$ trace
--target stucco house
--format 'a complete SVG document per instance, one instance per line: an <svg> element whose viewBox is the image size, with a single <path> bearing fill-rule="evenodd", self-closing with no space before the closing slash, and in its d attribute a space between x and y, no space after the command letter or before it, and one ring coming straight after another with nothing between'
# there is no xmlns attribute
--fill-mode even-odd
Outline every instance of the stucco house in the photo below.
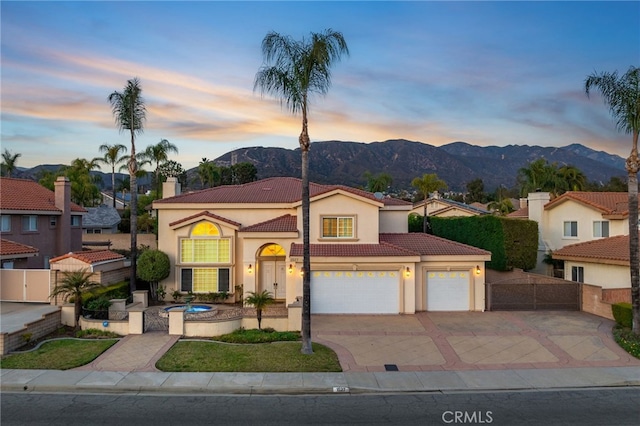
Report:
<svg viewBox="0 0 640 426"><path fill-rule="evenodd" d="M48 269L50 259L68 252L82 250L82 218L87 212L83 207L71 202L71 194L70 181L65 177L58 177L55 183L55 191L51 191L34 181L29 180L1 177L0 182L0 236L3 240L0 244L1 265L2 269Z"/></svg>
<svg viewBox="0 0 640 426"><path fill-rule="evenodd" d="M341 185L323 185L310 183L311 308L313 313L410 313L427 310L484 311L484 262L490 260L491 254L484 250L425 234L409 234L407 216L413 205L405 201L377 196L372 193ZM164 198L153 203L158 215L158 249L168 254L172 265L170 276L161 283L169 295L175 290L198 293L234 291L242 285L244 293L267 290L279 300L291 305L302 296L302 215L300 179L281 177L266 179L242 185L223 186L182 194L175 179L169 178L163 188Z"/></svg>

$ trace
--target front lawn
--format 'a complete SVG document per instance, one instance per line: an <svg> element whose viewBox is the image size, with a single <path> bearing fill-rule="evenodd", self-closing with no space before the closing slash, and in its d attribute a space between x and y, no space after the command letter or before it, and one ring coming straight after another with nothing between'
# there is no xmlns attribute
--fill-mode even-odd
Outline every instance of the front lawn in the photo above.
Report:
<svg viewBox="0 0 640 426"><path fill-rule="evenodd" d="M251 344L238 345L213 342L193 341L179 341L156 363L156 367L162 371L171 372L338 372L342 371L337 356L331 349L316 343L312 344L314 355L305 355L300 352L302 346L301 342L286 342Z"/></svg>
<svg viewBox="0 0 640 426"><path fill-rule="evenodd" d="M110 347L118 341L114 339L110 340L80 340L64 339L43 343L38 349L28 352L11 354L3 356L0 362L0 367L4 369L42 369L65 370L81 366L91 362Z"/></svg>

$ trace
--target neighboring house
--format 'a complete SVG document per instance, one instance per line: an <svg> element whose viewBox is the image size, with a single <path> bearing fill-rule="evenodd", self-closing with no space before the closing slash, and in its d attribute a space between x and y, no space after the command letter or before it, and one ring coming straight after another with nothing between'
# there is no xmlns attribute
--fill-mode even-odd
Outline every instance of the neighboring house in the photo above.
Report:
<svg viewBox="0 0 640 426"><path fill-rule="evenodd" d="M407 216L412 204L398 199L377 197L372 193L341 185L322 185L310 183L311 309L313 313L411 313L427 310L484 311L484 262L490 260L491 254L484 250L421 233L409 234ZM272 178L237 186L223 186L182 194L175 179L170 177L163 187L164 198L152 203L158 214L158 249L168 254L172 264L170 276L161 283L169 295L175 290L198 293L234 291L242 285L244 293L266 290L290 305L302 297L301 267L303 259L301 181L294 178Z"/></svg>
<svg viewBox="0 0 640 426"><path fill-rule="evenodd" d="M37 256L39 252L37 248L22 244L16 243L12 241L4 239L0 239L0 261L4 268L13 269L15 262L21 263L20 262L29 258Z"/></svg>
<svg viewBox="0 0 640 426"><path fill-rule="evenodd" d="M422 200L413 204L409 214L416 214L422 216L424 215L424 206L426 201L427 209L427 216L450 217L473 216L488 214L491 213L485 209L479 207L448 199L441 198L438 192L434 192L432 196L426 200Z"/></svg>
<svg viewBox="0 0 640 426"><path fill-rule="evenodd" d="M90 207L86 209L87 213L83 219L83 232L87 234L112 234L118 232L118 226L121 221L121 217L116 209L109 205L103 204L97 207Z"/></svg>
<svg viewBox="0 0 640 426"><path fill-rule="evenodd" d="M568 245L619 235L628 235L628 194L623 192L587 192L569 191L551 200L549 193L544 192L530 193L527 199L520 201L520 209L508 215L508 217L535 220L539 226L539 261L543 259L544 255Z"/></svg>
<svg viewBox="0 0 640 426"><path fill-rule="evenodd" d="M71 201L71 187L67 177L58 177L55 183L55 191L50 191L34 181L2 177L0 181L0 235L2 239L2 268L31 269L48 269L50 259L68 252L82 249L82 219L87 211ZM4 246L10 242L37 250L37 256L31 251L27 253L15 253L12 258L9 248Z"/></svg>
<svg viewBox="0 0 640 426"><path fill-rule="evenodd" d="M120 210L124 210L130 202L130 193L116 192L116 209ZM102 204L114 207L113 206L113 192L107 191L101 192L102 200Z"/></svg>
<svg viewBox="0 0 640 426"><path fill-rule="evenodd" d="M122 281L129 277L129 270L130 262L121 254L107 250L85 250L81 251L68 253L50 260L51 266L51 270L55 271L66 272L85 270L93 273L92 280L104 285Z"/></svg>
<svg viewBox="0 0 640 426"><path fill-rule="evenodd" d="M602 298L604 302L614 303L622 301L631 301L631 288L629 264L629 235L620 235L618 236L598 239L576 244L568 245L553 252L552 259L564 261L564 279L598 286L602 288Z"/></svg>

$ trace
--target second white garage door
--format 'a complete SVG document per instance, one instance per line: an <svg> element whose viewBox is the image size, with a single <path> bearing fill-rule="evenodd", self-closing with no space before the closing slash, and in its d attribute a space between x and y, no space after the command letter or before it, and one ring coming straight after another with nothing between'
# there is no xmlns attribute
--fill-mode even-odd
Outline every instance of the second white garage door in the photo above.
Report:
<svg viewBox="0 0 640 426"><path fill-rule="evenodd" d="M430 271L427 273L426 286L426 307L427 311L470 311L470 297L469 290L470 284L468 271Z"/></svg>
<svg viewBox="0 0 640 426"><path fill-rule="evenodd" d="M318 314L330 313L337 314L399 314L399 285L400 277L398 271L317 271L312 273L311 280L311 312Z"/></svg>

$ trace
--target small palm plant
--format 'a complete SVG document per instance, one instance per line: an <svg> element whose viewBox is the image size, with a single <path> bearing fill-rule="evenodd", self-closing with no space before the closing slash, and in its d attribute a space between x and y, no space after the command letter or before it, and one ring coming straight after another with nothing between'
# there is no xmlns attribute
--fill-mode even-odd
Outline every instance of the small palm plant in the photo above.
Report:
<svg viewBox="0 0 640 426"><path fill-rule="evenodd" d="M99 286L101 284L91 280L93 273L86 270L86 268L78 271L64 272L64 278L56 286L51 293L50 298L54 298L61 294L65 303L69 298L73 297L75 306L75 325L76 329L79 328L79 321L82 305L82 297L83 293Z"/></svg>
<svg viewBox="0 0 640 426"><path fill-rule="evenodd" d="M264 289L261 293L253 292L249 292L249 296L245 297L245 303L246 303L255 307L258 323L258 328L261 329L262 311L265 310L268 305L274 303L274 299L271 293Z"/></svg>

